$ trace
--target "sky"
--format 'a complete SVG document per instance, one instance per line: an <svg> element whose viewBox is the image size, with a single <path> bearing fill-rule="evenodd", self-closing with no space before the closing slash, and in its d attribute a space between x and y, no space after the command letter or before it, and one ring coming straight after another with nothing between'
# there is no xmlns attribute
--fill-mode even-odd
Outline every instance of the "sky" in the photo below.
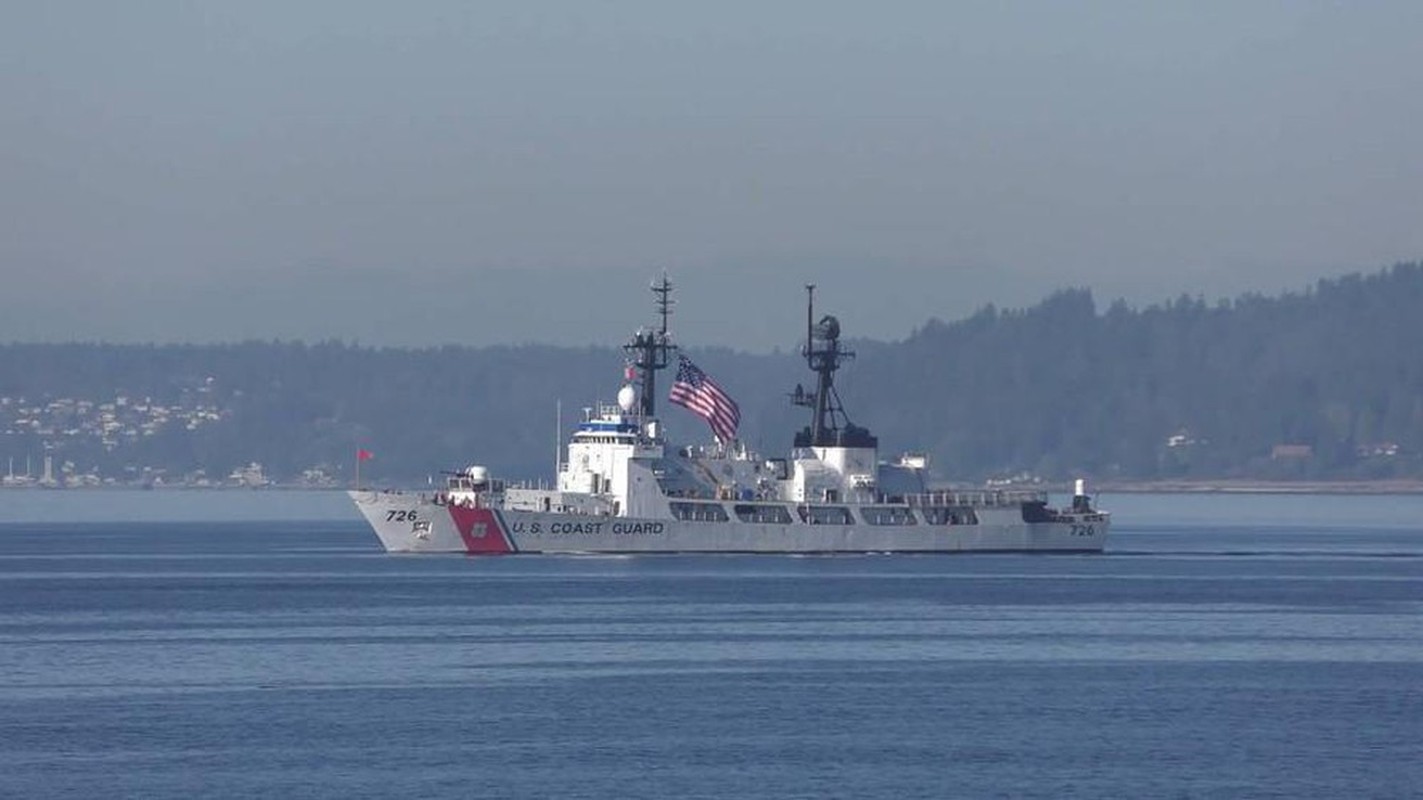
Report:
<svg viewBox="0 0 1423 800"><path fill-rule="evenodd" d="M1300 290L1320 279L1423 258L1423 3L1409 2L740 2L367 2L19 2L0 8L0 341L214 342L253 339L342 340L368 345L615 344L654 318L648 284L666 271L677 288L672 330L682 344L759 351L794 348L803 324L804 283L817 283L818 309L837 314L848 335L900 340L931 318L954 321L985 305L1028 307L1060 288L1091 288L1100 309L1120 297L1137 308L1185 294L1210 298Z"/></svg>

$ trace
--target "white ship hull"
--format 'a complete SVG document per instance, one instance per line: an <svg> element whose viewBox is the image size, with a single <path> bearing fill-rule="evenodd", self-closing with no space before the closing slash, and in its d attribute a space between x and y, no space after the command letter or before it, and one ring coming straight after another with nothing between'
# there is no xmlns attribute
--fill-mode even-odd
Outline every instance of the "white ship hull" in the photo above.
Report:
<svg viewBox="0 0 1423 800"><path fill-rule="evenodd" d="M665 519L573 515L440 504L432 493L353 491L349 495L389 552L461 553L482 555L556 553L773 553L964 552L1100 552L1105 544L1111 519L1102 513L1088 513L1049 522L1025 522L1017 505L976 509L976 524L932 525L919 518L912 524L882 525L854 524L759 524L736 521L695 522Z"/></svg>
<svg viewBox="0 0 1423 800"><path fill-rule="evenodd" d="M1107 539L1110 515L1094 508L1081 479L1068 506L1053 509L1043 491L935 488L928 483L927 455L907 453L894 462L880 460L877 437L850 422L834 388L834 373L852 353L841 346L839 322L830 315L813 324L812 286L808 288L805 358L818 379L812 392L797 384L790 400L810 410L810 424L792 437L793 447L786 457L761 458L736 438L741 412L730 396L687 358L680 355L669 401L708 421L716 441L709 445L674 446L666 440L655 412L657 371L670 367L671 344L667 329L669 281L653 285L662 319L660 330L641 329L624 348L627 358L617 404L589 406L570 438L551 485L509 484L478 463L449 474L443 490L424 493L354 491L349 493L388 551L487 554L540 553L848 553L887 552L1101 552Z"/></svg>

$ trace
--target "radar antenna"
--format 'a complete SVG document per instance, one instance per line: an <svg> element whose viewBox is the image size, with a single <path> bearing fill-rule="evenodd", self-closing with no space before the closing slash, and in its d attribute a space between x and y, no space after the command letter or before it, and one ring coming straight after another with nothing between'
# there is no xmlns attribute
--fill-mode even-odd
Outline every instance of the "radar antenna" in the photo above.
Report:
<svg viewBox="0 0 1423 800"><path fill-rule="evenodd" d="M811 370L817 374L817 386L813 393L806 392L799 384L791 396L792 404L812 408L811 424L795 436L795 447L822 446L877 447L877 440L868 430L854 425L849 421L834 385L834 375L842 361L853 359L856 354L840 345L840 324L834 316L825 315L818 323L814 322L813 299L815 284L807 284L807 335L803 353Z"/></svg>
<svg viewBox="0 0 1423 800"><path fill-rule="evenodd" d="M660 280L649 287L656 297L655 305L660 317L660 328L656 330L639 329L623 348L627 355L630 371L635 371L640 387L637 411L644 419L655 416L656 371L666 368L670 352L677 348L670 340L668 321L674 301L670 296L673 286L665 273Z"/></svg>

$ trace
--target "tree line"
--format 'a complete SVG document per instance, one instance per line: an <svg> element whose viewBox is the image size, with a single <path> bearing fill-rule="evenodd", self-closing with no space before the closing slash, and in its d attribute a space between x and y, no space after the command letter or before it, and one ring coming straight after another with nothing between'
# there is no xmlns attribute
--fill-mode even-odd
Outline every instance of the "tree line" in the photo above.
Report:
<svg viewBox="0 0 1423 800"><path fill-rule="evenodd" d="M1423 365L1411 346L1423 338L1423 265L1411 262L1370 274L1353 274L1275 297L1253 294L1211 304L1190 295L1136 310L1119 300L1100 310L1088 289L1062 290L1025 309L985 307L963 320L927 322L902 342L851 341L859 355L836 375L849 418L877 434L885 457L909 450L926 452L938 478L966 482L1018 474L1057 480L1079 475L1119 479L1195 478L1368 479L1423 477ZM80 438L0 428L0 457L33 458L45 451L111 475L143 465L181 474L202 468L214 476L255 460L279 480L316 465L348 477L357 447L376 453L361 469L374 480L410 484L447 468L481 462L514 479L550 478L559 443L587 407L614 399L622 377L623 353L616 347L515 346L404 348L273 341L216 345L0 344L0 396L39 405L60 398L133 398L180 406L200 395L223 409L221 421L192 430L176 425L110 446ZM813 378L796 352L757 354L690 347L686 352L742 405L742 439L768 455L786 450L805 416L785 395ZM703 441L709 436L700 421L663 401L659 411L677 441ZM663 398L672 375L661 373ZM841 315L849 335L854 318Z"/></svg>

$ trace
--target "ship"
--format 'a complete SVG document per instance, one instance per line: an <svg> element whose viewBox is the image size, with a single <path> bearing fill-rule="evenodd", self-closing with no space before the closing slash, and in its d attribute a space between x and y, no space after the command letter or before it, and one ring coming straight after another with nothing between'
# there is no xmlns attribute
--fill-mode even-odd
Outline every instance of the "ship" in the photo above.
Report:
<svg viewBox="0 0 1423 800"><path fill-rule="evenodd" d="M347 492L386 550L399 553L528 554L756 553L787 554L1019 552L1102 552L1109 534L1110 514L1097 508L1079 477L1068 503L1054 507L1046 490L988 486L969 488L930 484L928 456L910 453L882 461L876 435L849 420L835 386L835 373L855 354L842 343L839 320L829 314L815 321L815 286L807 286L805 343L800 351L816 381L812 390L797 384L789 399L809 413L808 425L794 434L786 456L762 457L737 438L739 408L720 386L677 350L668 328L672 285L665 276L651 286L660 323L638 329L627 344L617 402L590 405L569 437L553 483L509 482L481 464L444 473L443 487L421 491L356 489ZM657 410L659 375L677 354L676 378L667 399L705 419L714 433L709 443L678 445L667 441Z"/></svg>

